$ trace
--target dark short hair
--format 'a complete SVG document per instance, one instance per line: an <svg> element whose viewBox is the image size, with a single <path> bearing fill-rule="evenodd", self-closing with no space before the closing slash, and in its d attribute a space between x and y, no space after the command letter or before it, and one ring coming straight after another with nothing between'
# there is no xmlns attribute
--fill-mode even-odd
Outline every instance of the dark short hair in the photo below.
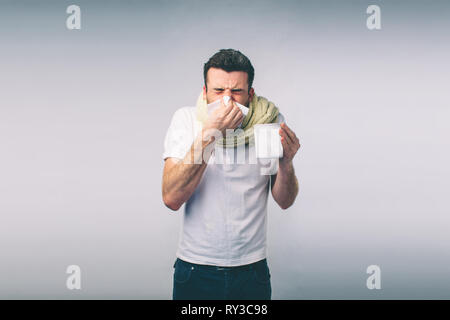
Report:
<svg viewBox="0 0 450 320"><path fill-rule="evenodd" d="M204 82L206 87L207 79L207 73L210 68L216 68L221 69L227 72L238 71L245 71L248 75L248 91L252 86L254 78L254 69L249 59L243 54L240 51L232 49L222 49L213 55L204 65Z"/></svg>

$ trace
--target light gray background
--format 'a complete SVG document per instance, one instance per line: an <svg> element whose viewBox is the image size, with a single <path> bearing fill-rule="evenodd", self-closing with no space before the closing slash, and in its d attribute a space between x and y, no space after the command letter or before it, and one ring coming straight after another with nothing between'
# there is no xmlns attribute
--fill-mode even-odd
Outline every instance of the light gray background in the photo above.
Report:
<svg viewBox="0 0 450 320"><path fill-rule="evenodd" d="M450 298L449 172L449 83L450 3L446 1L32 1L0 1L0 298L134 298L171 299L172 273L183 208L175 214L165 207L161 199L162 155L163 139L175 109L194 104L202 86L202 64L220 48L238 48L250 58L256 70L255 92L274 100L303 144L294 161L301 191L295 204L284 212L269 198L268 250L274 299L335 299ZM78 4L82 11L82 31L68 31L65 26L67 5ZM70 291L65 287L67 265L78 264L82 270L82 291ZM382 31L369 31L366 27L367 5L379 4L382 11ZM381 291L366 289L366 267L372 264L382 267Z"/></svg>

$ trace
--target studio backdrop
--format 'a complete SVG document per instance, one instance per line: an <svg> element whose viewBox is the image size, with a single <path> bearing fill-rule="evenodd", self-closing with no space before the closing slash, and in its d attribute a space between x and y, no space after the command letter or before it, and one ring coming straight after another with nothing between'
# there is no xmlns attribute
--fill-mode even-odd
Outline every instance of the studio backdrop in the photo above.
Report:
<svg viewBox="0 0 450 320"><path fill-rule="evenodd" d="M268 207L268 262L272 276L273 299L381 299L450 298L450 225L448 193L450 188L449 109L450 1L196 1L85 1L18 1L0 0L0 298L115 299L171 299L173 268L184 208L172 212L162 202L163 141L175 110L185 106L194 106L203 84L203 64L221 48L234 48L247 55L255 68L254 92L275 102L303 145L293 160L301 191L292 207L282 211L270 195ZM70 286L73 274L80 275L80 288Z"/></svg>

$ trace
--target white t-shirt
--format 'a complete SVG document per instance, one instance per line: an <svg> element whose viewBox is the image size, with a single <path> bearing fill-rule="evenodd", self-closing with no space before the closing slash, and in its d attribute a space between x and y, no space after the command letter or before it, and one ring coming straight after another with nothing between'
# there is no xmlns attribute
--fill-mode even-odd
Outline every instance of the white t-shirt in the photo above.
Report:
<svg viewBox="0 0 450 320"><path fill-rule="evenodd" d="M245 145L245 161L238 161L238 156L235 150L233 160L233 148L221 148L216 145L198 186L184 207L183 223L176 257L192 263L221 266L235 266L249 264L266 258L267 201L270 188L270 175L261 174L268 165L268 161L256 159L254 146ZM163 159L170 157L183 159L191 147L194 140L201 130L202 124L196 118L196 107L184 107L177 110L174 114L165 138L164 145ZM279 112L278 123L284 122L284 116ZM220 150L224 155L221 162L220 158Z"/></svg>

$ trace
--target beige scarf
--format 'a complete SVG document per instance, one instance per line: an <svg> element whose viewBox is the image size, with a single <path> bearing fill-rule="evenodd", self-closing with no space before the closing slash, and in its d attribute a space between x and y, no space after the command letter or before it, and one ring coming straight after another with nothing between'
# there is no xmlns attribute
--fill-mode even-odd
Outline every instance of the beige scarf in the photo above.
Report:
<svg viewBox="0 0 450 320"><path fill-rule="evenodd" d="M253 126L256 124L275 123L278 119L279 110L274 104L263 97L255 94L249 105L249 110L246 116L244 117L241 128L232 134L220 139L216 142L219 146L229 148L236 147L245 144L253 144L254 142ZM206 99L203 99L203 93L200 93L196 106L197 110L197 120L203 124L207 121L208 113Z"/></svg>

